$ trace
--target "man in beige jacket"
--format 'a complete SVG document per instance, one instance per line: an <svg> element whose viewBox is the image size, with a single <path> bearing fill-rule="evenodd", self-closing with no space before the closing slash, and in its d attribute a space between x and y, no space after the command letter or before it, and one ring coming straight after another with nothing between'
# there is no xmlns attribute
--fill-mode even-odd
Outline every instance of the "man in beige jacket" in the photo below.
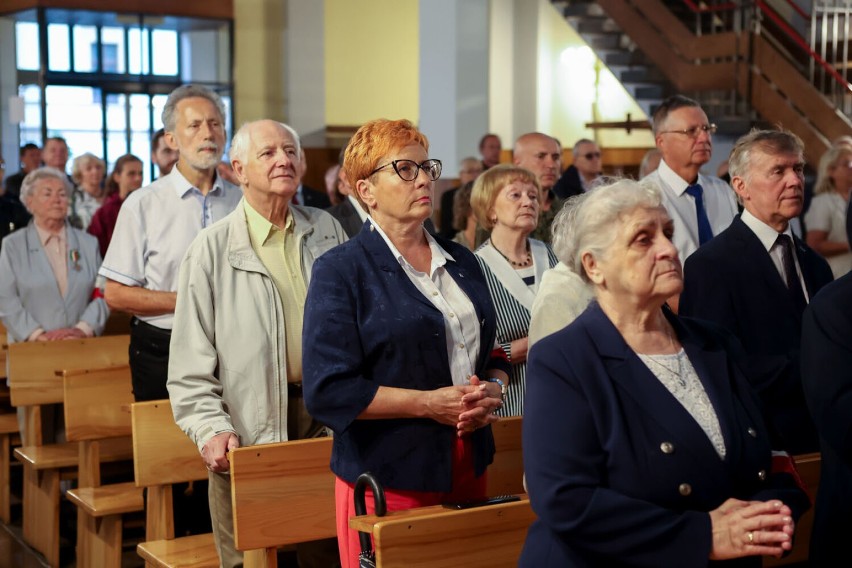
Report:
<svg viewBox="0 0 852 568"><path fill-rule="evenodd" d="M267 119L244 125L234 137L229 153L245 197L232 214L199 235L189 248L181 266L171 352L181 356L170 358L168 388L176 422L196 444L209 471L211 516L222 567L242 564L242 554L234 549L228 452L236 447L319 436L325 429L306 413L301 395L301 342L302 314L313 260L347 238L337 221L319 209L290 205L298 183L299 137L291 127ZM335 541L299 547L300 566L333 566L337 555Z"/></svg>

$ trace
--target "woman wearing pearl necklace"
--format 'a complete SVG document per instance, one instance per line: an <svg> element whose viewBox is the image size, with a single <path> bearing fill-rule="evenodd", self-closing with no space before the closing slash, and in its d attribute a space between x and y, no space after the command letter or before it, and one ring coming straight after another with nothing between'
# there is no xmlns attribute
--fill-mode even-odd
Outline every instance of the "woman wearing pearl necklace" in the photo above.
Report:
<svg viewBox="0 0 852 568"><path fill-rule="evenodd" d="M554 266L558 260L548 244L528 237L538 225L540 186L533 172L511 165L500 165L491 168L477 178L471 195L471 204L480 224L491 232L490 239L477 249L476 255L486 279L497 314L497 339L512 365L505 405L497 413L502 416L523 415L528 334L532 304L544 271Z"/></svg>

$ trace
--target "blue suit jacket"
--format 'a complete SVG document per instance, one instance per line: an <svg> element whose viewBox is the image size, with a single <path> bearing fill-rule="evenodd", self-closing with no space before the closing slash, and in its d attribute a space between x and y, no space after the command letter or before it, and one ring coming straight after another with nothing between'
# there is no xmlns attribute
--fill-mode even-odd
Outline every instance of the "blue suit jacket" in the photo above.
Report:
<svg viewBox="0 0 852 568"><path fill-rule="evenodd" d="M526 479L533 509L540 518L531 525L519 565L524 567L649 566L707 566L712 537L708 512L732 497L743 499L782 499L797 515L808 507L807 497L787 474L770 474L771 456L768 436L755 400L737 360L735 339L715 326L667 314L716 411L727 450L723 461L700 426L633 352L599 306L594 302L573 324L533 345L528 362L526 403L523 430L523 450Z"/></svg>
<svg viewBox="0 0 852 568"><path fill-rule="evenodd" d="M772 434L773 448L796 454L818 451L818 438L805 402L801 384L799 355L802 315L795 308L782 278L759 239L737 216L729 228L701 247L686 260L684 268L684 290L680 298L679 314L709 320L726 328L738 337L748 357L749 377L763 404L764 418ZM796 252L810 299L833 278L830 268L825 260L799 240L795 239Z"/></svg>
<svg viewBox="0 0 852 568"><path fill-rule="evenodd" d="M94 237L65 224L68 251L77 250L80 259L75 263L68 256L67 288L65 297L61 296L57 283L33 222L5 238L0 256L0 316L8 330L11 342L25 341L30 334L40 327L47 331L62 328L72 327L80 321L85 321L98 336L102 332L109 312L104 299L100 297L93 298L98 270L102 262L97 241Z"/></svg>
<svg viewBox="0 0 852 568"><path fill-rule="evenodd" d="M442 315L411 282L379 233L366 226L356 237L326 253L315 262L306 303L303 332L303 378L305 402L310 415L335 430L331 466L336 476L353 483L362 472L371 471L385 487L400 490L450 492L452 484L451 458L456 428L425 419L356 420L374 398L380 385L429 391L452 384ZM479 377L487 367L495 338L495 314L484 278L472 253L460 245L440 238L438 243L455 258L445 267L474 305L480 325L481 346L476 368ZM490 426L473 432L475 474L482 474L493 458L494 444Z"/></svg>
<svg viewBox="0 0 852 568"><path fill-rule="evenodd" d="M807 402L820 435L821 451L820 482L816 500L809 559L812 566L830 566L845 554L846 540L852 529L852 452L852 274L847 274L825 287L818 293L804 313L801 356L803 384Z"/></svg>

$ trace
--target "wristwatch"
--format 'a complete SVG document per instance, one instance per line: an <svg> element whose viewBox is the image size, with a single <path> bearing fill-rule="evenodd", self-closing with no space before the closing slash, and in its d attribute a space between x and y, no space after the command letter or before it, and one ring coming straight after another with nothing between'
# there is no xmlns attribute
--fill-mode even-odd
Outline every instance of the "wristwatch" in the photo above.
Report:
<svg viewBox="0 0 852 568"><path fill-rule="evenodd" d="M486 381L498 384L500 386L501 394L501 402L505 402L505 400L507 393L507 387L505 383L500 379L495 377L491 377L486 379Z"/></svg>

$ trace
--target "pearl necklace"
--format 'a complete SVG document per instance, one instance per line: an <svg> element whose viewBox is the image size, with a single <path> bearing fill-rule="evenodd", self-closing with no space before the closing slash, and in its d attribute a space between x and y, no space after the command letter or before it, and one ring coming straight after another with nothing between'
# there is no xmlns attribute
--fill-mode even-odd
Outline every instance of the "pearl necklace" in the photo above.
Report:
<svg viewBox="0 0 852 568"><path fill-rule="evenodd" d="M528 239L526 242L526 258L520 262L516 262L507 257L493 242L493 240L489 239L491 245L502 257L514 267L521 268L529 267L532 263L532 258L530 252L530 244Z"/></svg>

